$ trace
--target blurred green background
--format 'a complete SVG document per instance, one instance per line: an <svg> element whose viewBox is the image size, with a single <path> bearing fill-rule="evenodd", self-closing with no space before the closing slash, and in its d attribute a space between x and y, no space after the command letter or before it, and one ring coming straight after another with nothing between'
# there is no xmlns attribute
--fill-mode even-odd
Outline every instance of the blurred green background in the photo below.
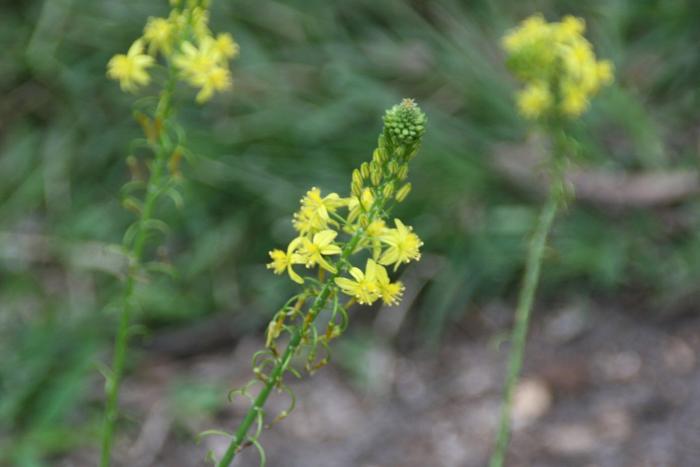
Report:
<svg viewBox="0 0 700 467"><path fill-rule="evenodd" d="M173 229L160 253L180 271L176 278L156 277L138 291L147 338L165 329L184 328L223 315L237 336L260 332L292 285L266 271L267 251L289 241L291 216L301 195L311 186L346 193L351 169L370 156L380 129L383 110L406 96L415 98L429 116L429 130L411 174L414 190L399 214L425 239L425 262L411 271L417 295L401 335L402 345L437 347L451 324L494 300L512 300L517 287L525 244L538 207L537 189L507 178L494 160L532 152L533 139L513 109L514 83L503 66L498 37L528 14L543 10L551 20L568 13L583 16L599 56L615 62L617 82L599 97L577 127L581 166L631 174L674 169L695 173L698 160L700 7L692 0L497 1L299 0L220 0L212 8L212 29L232 32L243 52L234 65L235 90L200 108L184 93L179 119L189 130L189 147L201 157L184 169L185 208L179 211L165 204L159 214ZM38 465L49 456L94 441L100 401L84 397L95 381L96 365L109 351L120 283L115 275L120 261L110 250L133 218L120 205L119 190L129 176L125 162L130 140L140 135L130 111L134 99L105 78L105 64L111 55L125 51L148 17L167 14L167 2L127 0L32 0L0 3L0 427L0 465ZM642 312L675 313L700 293L699 203L691 189L689 195L643 207L576 201L558 222L544 273L541 301L569 294L610 297Z"/></svg>

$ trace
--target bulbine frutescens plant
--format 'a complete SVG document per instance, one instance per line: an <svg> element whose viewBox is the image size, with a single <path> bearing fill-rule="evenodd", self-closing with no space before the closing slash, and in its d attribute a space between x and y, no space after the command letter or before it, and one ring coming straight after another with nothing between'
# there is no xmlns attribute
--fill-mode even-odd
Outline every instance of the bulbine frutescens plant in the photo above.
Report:
<svg viewBox="0 0 700 467"><path fill-rule="evenodd" d="M311 373L329 361L329 342L342 334L348 323L348 308L355 303L370 305L380 300L387 305L394 305L400 301L404 288L403 283L390 279L387 267L395 272L400 265L420 258L421 241L411 228L396 218L388 225L393 203L404 201L412 186L407 181L410 160L417 154L425 130L426 116L412 100L406 98L402 103L391 108L384 116L384 128L370 162L365 162L353 171L349 197L344 198L335 193L323 195L318 188L311 188L301 200L301 205L292 222L298 236L291 241L285 250L275 249L270 252L271 261L267 266L277 274L285 274L300 287L300 291L289 299L275 315L267 328L265 348L253 355L253 370L255 377L244 388L231 392L251 399L251 406L234 434L212 431L230 437L230 444L217 465L221 467L229 466L241 448L247 445L257 446L263 465L266 457L258 439L266 423L265 404L273 389L291 396L291 406L273 419L271 423L286 417L294 407L294 395L283 379L288 372L300 378L300 373L292 359L298 357L307 371ZM256 384L260 388L256 396L252 392Z"/></svg>
<svg viewBox="0 0 700 467"><path fill-rule="evenodd" d="M542 209L528 249L525 271L517 306L509 356L506 384L495 450L490 462L490 467L502 467L509 439L512 400L522 364L530 314L540 274L542 259L548 235L557 212L573 194L566 184L564 171L573 141L568 128L572 121L581 115L588 107L590 98L603 86L609 84L613 78L612 64L608 61L597 61L591 45L583 36L585 25L582 19L568 16L559 22L546 22L541 15L535 15L523 21L521 25L508 33L503 40L503 46L507 54L507 66L524 85L517 95L517 103L520 113L548 136L551 153L545 164L550 178L548 198Z"/></svg>
<svg viewBox="0 0 700 467"><path fill-rule="evenodd" d="M183 202L178 190L180 159L190 154L185 145L185 131L174 120L174 101L177 85L181 82L199 89L195 99L201 103L211 98L214 93L232 87L228 61L237 55L238 47L231 36L225 33L214 36L208 26L208 0L170 0L172 9L168 18L149 18L142 36L131 45L127 53L114 56L108 63L106 75L118 81L124 91L135 92L142 88L153 90L136 107L135 114L144 131L145 138L134 142L132 146L153 154L145 162L148 172L146 176L141 175L140 165L135 156L130 155L127 160L134 178L123 187L125 207L137 213L137 220L126 230L123 240L123 250L128 260L128 265L115 341L112 368L106 372L106 400L100 466L105 467L110 464L111 451L118 412L118 397L124 366L133 311L137 306L134 295L138 278L152 270L164 270L167 266L157 261L148 261L148 243L155 235L167 231L167 225L155 217L155 210L162 199L169 198L178 206Z"/></svg>

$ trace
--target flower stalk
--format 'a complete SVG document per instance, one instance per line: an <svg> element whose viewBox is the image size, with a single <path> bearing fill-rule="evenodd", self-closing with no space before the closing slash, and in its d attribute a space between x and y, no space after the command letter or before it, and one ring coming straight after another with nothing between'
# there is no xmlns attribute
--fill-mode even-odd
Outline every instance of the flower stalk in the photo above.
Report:
<svg viewBox="0 0 700 467"><path fill-rule="evenodd" d="M115 343L111 374L107 378L105 389L106 397L100 467L107 467L110 463L111 451L118 411L118 397L123 374L128 345L129 331L133 311L135 307L134 298L136 279L141 268L148 234L150 230L148 226L153 217L155 206L165 187L163 183L171 144L163 128L167 126L173 94L173 78L161 93L153 123L153 129L157 132L154 143L156 147L150 175L146 184L146 195L139 219L135 223L135 235L132 246L125 245L130 263L123 294L122 303ZM165 182L166 187L172 183Z"/></svg>
<svg viewBox="0 0 700 467"><path fill-rule="evenodd" d="M523 363L526 341L535 294L538 286L547 240L558 212L574 196L567 184L564 174L571 146L568 128L569 122L577 118L588 108L590 98L613 79L612 63L604 60L597 61L592 46L583 35L585 24L582 19L568 16L559 22L547 23L541 15L533 15L503 37L503 46L508 55L507 64L511 70L525 85L517 94L518 109L522 116L541 128L548 137L551 150L547 163L549 171L549 188L547 200L542 208L528 248L524 274L518 299L511 339L505 385L495 447L488 467L503 467L510 437L510 429L513 400Z"/></svg>
<svg viewBox="0 0 700 467"><path fill-rule="evenodd" d="M272 390L279 385L282 377L287 370L302 341L303 336L307 334L309 325L315 321L317 316L326 305L332 289L332 280L328 279L325 283L321 291L308 311L303 324L296 329L285 350L263 388L255 399L238 428L232 441L218 464L218 467L226 467L230 465L245 440L252 425L263 408ZM358 231L348 244L343 252L341 261L346 261L357 244L362 234ZM335 279L339 275L337 273L330 279Z"/></svg>
<svg viewBox="0 0 700 467"><path fill-rule="evenodd" d="M293 398L290 408L279 414L272 423L286 417L294 407L294 395L284 382L285 373L300 374L293 364L293 358L305 353L305 369L311 374L327 363L330 357L329 343L342 334L348 323L348 309L354 302L368 306L379 300L390 306L398 303L403 292L403 283L391 281L385 266L398 266L420 258L421 241L415 233L398 219L394 220L395 228L387 227L385 223L394 202L400 202L407 196L410 186L405 181L408 175L408 163L418 152L426 121L425 116L411 99L407 99L386 112L383 130L371 162L366 162L353 172L350 197L342 198L334 192L324 197L319 189L313 187L301 201L301 209L294 215L293 224L299 236L292 240L286 250L270 251L271 263L267 266L278 274L288 274L291 280L303 287L302 292L292 297L272 319L267 330L266 348L254 355L253 363L255 378L245 388L232 392L250 398L251 405L238 427L221 459L214 463L219 467L228 467L243 447L253 444L260 452L262 466L265 462L264 451L258 439L265 425L265 404L273 391L286 392ZM290 335L283 352L278 352L277 345L283 334ZM294 269L302 266L318 273L303 277ZM367 261L364 270L353 265L356 255ZM262 386L256 396L248 391L256 383ZM326 313L325 330L320 329L319 316ZM327 353L318 361L319 345ZM347 302L341 304L341 295L350 296ZM347 210L347 215L341 215L342 208ZM258 427L250 434L254 423Z"/></svg>
<svg viewBox="0 0 700 467"><path fill-rule="evenodd" d="M542 208L529 245L525 269L517 304L513 329L511 335L511 349L509 353L506 379L495 449L488 467L502 467L510 437L510 428L513 400L515 391L523 363L527 336L534 298L539 282L541 267L548 238L558 211L566 204L569 195L565 190L565 181L563 177L563 172L560 168L556 168L551 171L551 179L548 197ZM565 154L559 153L557 159L563 160ZM564 149L560 148L556 153Z"/></svg>
<svg viewBox="0 0 700 467"><path fill-rule="evenodd" d="M155 217L156 208L161 198L168 197L179 207L183 200L177 189L180 178L179 163L182 157L189 154L184 145L185 131L174 122L173 107L177 83L182 82L200 89L195 100L200 103L210 99L214 94L230 87L231 83L228 61L237 55L238 47L229 34L220 34L214 37L208 26L209 0L171 0L172 10L168 18L149 18L142 37L135 40L126 54L117 54L107 63L107 76L118 81L123 91L136 92L152 83L151 69L158 64L158 58L162 59L166 77L162 82L155 108L136 112L136 117L143 128L146 146L154 156L147 162L148 176L144 182L136 169L140 165L132 155L126 160L132 170L133 180L124 186L124 206L137 213L137 220L125 231L122 248L129 262L121 302L111 367L106 373L105 391L106 395L101 444L100 467L110 466L113 442L118 416L118 400L127 355L131 322L137 305L135 296L137 279L150 270L171 271L169 265L156 261L146 262L147 247L154 234L167 232L167 225ZM139 196L132 193L138 190L143 190Z"/></svg>

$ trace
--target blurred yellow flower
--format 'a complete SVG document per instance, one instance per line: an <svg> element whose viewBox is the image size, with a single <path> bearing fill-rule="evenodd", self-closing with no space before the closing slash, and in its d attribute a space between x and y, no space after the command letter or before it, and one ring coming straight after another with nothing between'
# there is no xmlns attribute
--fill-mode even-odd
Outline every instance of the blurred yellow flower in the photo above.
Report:
<svg viewBox="0 0 700 467"><path fill-rule="evenodd" d="M191 19L192 29L195 37L200 41L211 37L211 32L209 28L209 11L200 7L194 7L191 11Z"/></svg>
<svg viewBox="0 0 700 467"><path fill-rule="evenodd" d="M149 44L149 52L153 55L159 52L163 53L165 56L169 56L172 52L175 29L174 23L164 18L155 18L151 17L148 20L144 29L143 39Z"/></svg>
<svg viewBox="0 0 700 467"><path fill-rule="evenodd" d="M588 107L590 98L598 92L601 87L610 84L613 79L613 69L610 61L597 61L592 45L583 35L585 31L585 23L582 19L567 15L559 22L546 22L540 14L525 19L522 23L504 36L502 46L508 54L507 63L509 67L518 78L524 82L525 88L519 92L517 98L519 111L526 118L535 120L551 115L556 115L574 118L582 114Z"/></svg>
<svg viewBox="0 0 700 467"><path fill-rule="evenodd" d="M611 84L614 80L614 68L612 63L608 60L603 60L596 63L596 72L597 78L601 85L607 85Z"/></svg>
<svg viewBox="0 0 700 467"><path fill-rule="evenodd" d="M588 106L588 101L587 96L584 90L574 86L566 86L562 88L561 108L564 114L575 117L583 113Z"/></svg>
<svg viewBox="0 0 700 467"><path fill-rule="evenodd" d="M224 57L228 59L234 58L238 55L239 51L239 46L234 40L230 33L221 33L216 36L215 42L215 47L218 52Z"/></svg>
<svg viewBox="0 0 700 467"><path fill-rule="evenodd" d="M180 71L183 77L192 85L201 89L196 98L199 103L209 100L215 92L229 89L232 85L230 71L222 65L226 63L225 58L217 48L214 39L207 36L196 46L192 43L187 41L182 44L179 52L173 57L173 62Z"/></svg>
<svg viewBox="0 0 700 467"><path fill-rule="evenodd" d="M173 8L167 18L157 17L150 17L144 27L143 37L134 43L127 54L114 56L108 64L108 77L119 80L123 90L134 92L138 87L150 83L150 76L145 70L155 63L155 59L160 53L165 59L169 69L171 62L177 72L177 78L199 89L195 99L200 104L212 98L215 93L227 90L232 87L232 78L229 69L229 60L236 57L239 51L239 46L228 33L219 34L214 38L208 24L209 20L208 1L188 1L185 6L178 2L171 3ZM143 52L146 45L151 58Z"/></svg>
<svg viewBox="0 0 700 467"><path fill-rule="evenodd" d="M220 66L214 66L208 70L194 76L191 83L202 88L195 98L198 103L202 103L208 100L213 96L214 92L221 92L231 88L232 86L232 81L230 73L228 69Z"/></svg>
<svg viewBox="0 0 700 467"><path fill-rule="evenodd" d="M517 98L517 102L518 108L522 115L528 118L537 118L549 109L552 104L552 96L547 84L540 82L536 82L526 86L523 90L518 93Z"/></svg>
<svg viewBox="0 0 700 467"><path fill-rule="evenodd" d="M130 92L135 92L139 86L146 86L150 81L150 76L146 69L154 64L154 60L151 56L143 54L143 42L139 39L134 42L129 49L126 55L122 54L115 55L108 63L107 67L108 69L107 73L108 77L119 81L122 90Z"/></svg>

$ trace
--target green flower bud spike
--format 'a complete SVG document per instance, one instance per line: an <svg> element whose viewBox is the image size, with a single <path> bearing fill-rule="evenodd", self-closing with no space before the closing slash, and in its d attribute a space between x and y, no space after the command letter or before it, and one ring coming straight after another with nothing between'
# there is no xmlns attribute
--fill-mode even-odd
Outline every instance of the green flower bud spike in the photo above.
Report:
<svg viewBox="0 0 700 467"><path fill-rule="evenodd" d="M415 103L412 99L404 99L401 104L396 105L387 111L384 117L385 133L392 141L395 144L411 144L420 140L424 133L427 120L426 116Z"/></svg>

